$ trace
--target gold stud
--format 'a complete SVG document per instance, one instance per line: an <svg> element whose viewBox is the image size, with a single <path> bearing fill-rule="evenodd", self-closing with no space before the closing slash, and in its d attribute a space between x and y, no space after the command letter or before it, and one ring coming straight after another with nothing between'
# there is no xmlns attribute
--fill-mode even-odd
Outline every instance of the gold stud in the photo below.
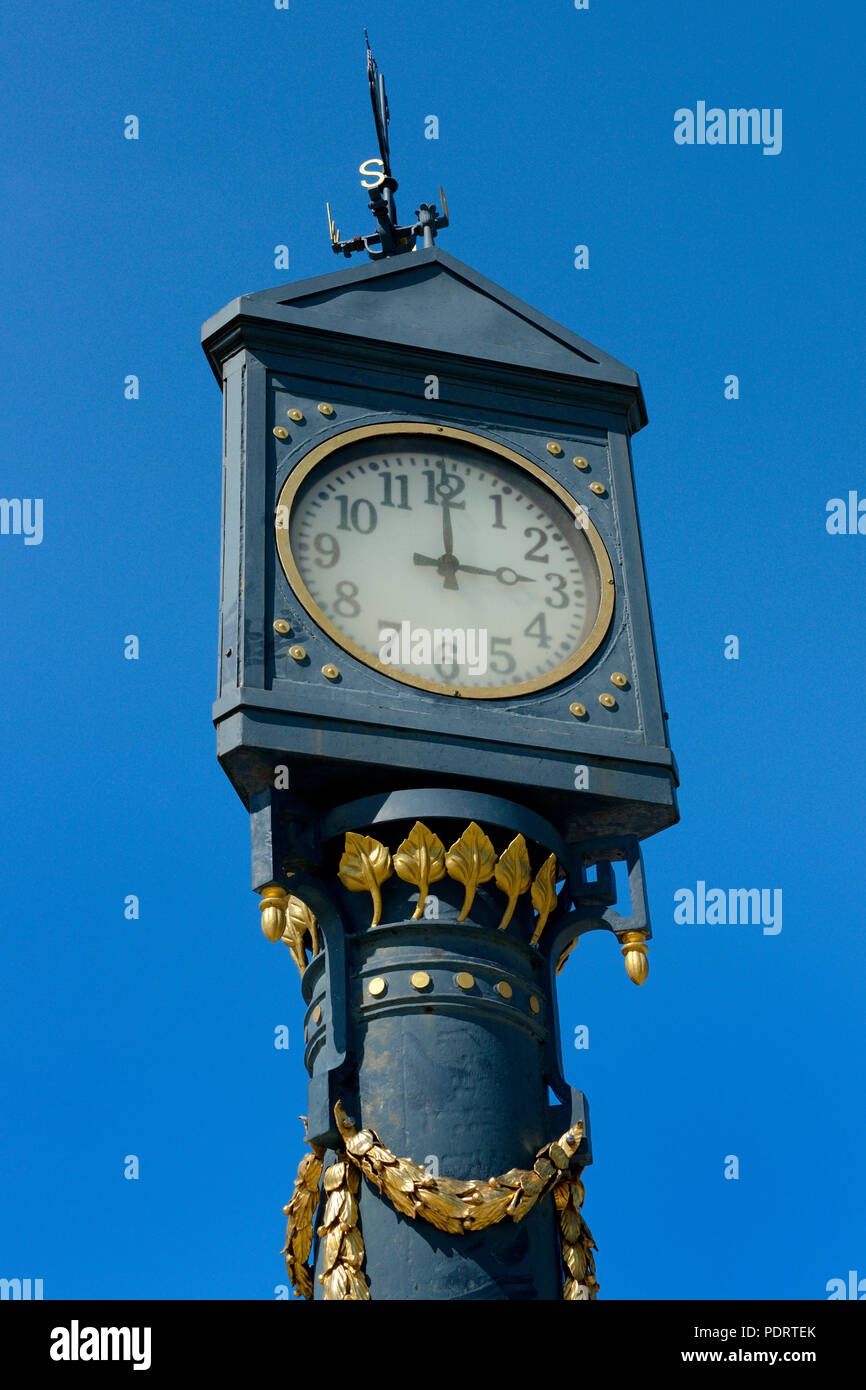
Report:
<svg viewBox="0 0 866 1390"><path fill-rule="evenodd" d="M529 1000L530 1009L533 1014L536 1015L540 1012L540 1002L536 996L532 995Z"/></svg>
<svg viewBox="0 0 866 1390"><path fill-rule="evenodd" d="M585 471L590 467L588 460L581 456L576 456L573 460L574 465L578 468Z"/></svg>
<svg viewBox="0 0 866 1390"><path fill-rule="evenodd" d="M299 645L294 645L289 648L289 653L292 658L299 662L305 660L307 655L305 648Z"/></svg>
<svg viewBox="0 0 866 1390"><path fill-rule="evenodd" d="M285 440L289 437L288 430L281 426L273 428L273 433L275 437L281 440Z"/></svg>
<svg viewBox="0 0 866 1390"><path fill-rule="evenodd" d="M330 680L336 680L339 676L339 670L335 665L327 664L321 668L321 673Z"/></svg>
<svg viewBox="0 0 866 1390"><path fill-rule="evenodd" d="M410 981L413 987L418 990L423 990L429 987L431 980L429 974L423 971L419 971L412 974Z"/></svg>
<svg viewBox="0 0 866 1390"><path fill-rule="evenodd" d="M332 416L334 413L334 409L332 405L323 402L318 404L318 411L324 416Z"/></svg>
<svg viewBox="0 0 866 1390"><path fill-rule="evenodd" d="M599 702L604 707L608 709L612 709L616 708L616 701L614 697L607 693L599 695Z"/></svg>
<svg viewBox="0 0 866 1390"><path fill-rule="evenodd" d="M511 985L504 981L500 981L495 985L496 990L503 999L511 999L513 992Z"/></svg>
<svg viewBox="0 0 866 1390"><path fill-rule="evenodd" d="M563 453L562 446L558 443L554 441L547 442L547 451L554 456L558 456Z"/></svg>
<svg viewBox="0 0 866 1390"><path fill-rule="evenodd" d="M627 678L622 672L613 672L610 678L612 683L616 686L620 688L626 687L628 683Z"/></svg>
<svg viewBox="0 0 866 1390"><path fill-rule="evenodd" d="M462 989L469 990L475 987L475 980L472 974L468 972L460 972L455 977L457 985Z"/></svg>
<svg viewBox="0 0 866 1390"><path fill-rule="evenodd" d="M603 484L599 482L594 482L590 484L590 490L595 494L600 496L605 494L605 488Z"/></svg>
<svg viewBox="0 0 866 1390"><path fill-rule="evenodd" d="M587 712L584 704L576 702L570 705L570 711L573 716L577 718L584 718Z"/></svg>
<svg viewBox="0 0 866 1390"><path fill-rule="evenodd" d="M313 1011L313 1021L315 1024L319 1024L321 1020L322 1016L322 1012L321 1007L317 1005Z"/></svg>
<svg viewBox="0 0 866 1390"><path fill-rule="evenodd" d="M291 633L291 627L287 620L282 619L274 620L273 627L276 632L282 635L287 635Z"/></svg>
<svg viewBox="0 0 866 1390"><path fill-rule="evenodd" d="M296 408L292 408L287 411L288 418L295 422L301 422L304 418L302 411Z"/></svg>
<svg viewBox="0 0 866 1390"><path fill-rule="evenodd" d="M367 987L369 994L375 997L381 996L386 991L386 981L380 977L376 977L369 982Z"/></svg>

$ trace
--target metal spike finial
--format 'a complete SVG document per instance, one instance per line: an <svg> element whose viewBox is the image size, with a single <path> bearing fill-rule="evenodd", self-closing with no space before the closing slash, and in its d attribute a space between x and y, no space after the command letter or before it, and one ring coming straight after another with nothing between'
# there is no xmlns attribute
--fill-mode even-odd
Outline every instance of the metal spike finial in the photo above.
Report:
<svg viewBox="0 0 866 1390"><path fill-rule="evenodd" d="M356 252L365 250L371 259L377 260L385 257L415 251L419 237L424 248L434 246L437 231L450 224L444 192L440 186L441 213L434 204L421 204L416 211L417 222L407 225L399 225L394 198L398 185L391 172L389 134L390 114L384 79L373 56L365 27L367 71L379 156L364 161L359 168L362 186L370 195L369 207L376 221L377 231L343 242L327 204L329 233L333 251L349 258Z"/></svg>

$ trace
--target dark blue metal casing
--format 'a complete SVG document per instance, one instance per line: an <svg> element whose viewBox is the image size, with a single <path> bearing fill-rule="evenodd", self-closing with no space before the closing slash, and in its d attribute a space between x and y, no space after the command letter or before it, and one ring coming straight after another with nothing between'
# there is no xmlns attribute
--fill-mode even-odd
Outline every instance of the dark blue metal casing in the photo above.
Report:
<svg viewBox="0 0 866 1390"><path fill-rule="evenodd" d="M647 418L636 374L435 247L236 299L203 327L204 349L224 392L224 493L219 695L214 709L221 763L247 806L274 785L274 767L288 766L290 788L303 804L325 808L354 795L420 785L474 788L513 797L544 815L569 844L625 832L642 838L676 821L675 766L670 752L644 572L629 441ZM490 701L452 698L404 685L354 659L317 626L295 596L278 561L272 522L281 485L314 446L347 430L378 422L434 422L480 434L527 457L579 501L600 533L613 566L617 599L609 632L588 663L568 679L532 694ZM285 618L309 659L298 664L272 624ZM333 685L320 672L328 662L339 666L341 679ZM438 377L439 399L425 399L425 381ZM627 674L627 688L612 690L612 672ZM256 888L273 879L274 869L263 864ZM616 709L605 709L598 700L615 693ZM569 709L577 701L587 708L579 721ZM561 456L547 451L549 440L562 445ZM301 410L303 421L289 421L289 408ZM574 468L574 456L586 458L588 470ZM287 428L287 439L274 438L274 426ZM333 406L332 416L319 413L320 401Z"/></svg>
<svg viewBox="0 0 866 1390"><path fill-rule="evenodd" d="M412 920L418 891L394 874L382 886L382 922L371 928L369 897L345 890L335 872L348 825L395 845L410 831L417 814L449 845L458 838L472 812L480 817L499 847L521 832L536 864L552 851L565 866L571 857L554 830L539 817L508 802L467 793L418 789L338 807L322 820L324 873L319 878L300 875L292 885L316 911L322 947L303 975L310 1139L328 1148L331 1162L340 1143L332 1115L337 1100L396 1154L408 1155L436 1175L482 1180L533 1164L538 1149L580 1122L585 1136L572 1163L577 1173L592 1161L588 1113L583 1095L564 1082L553 973L561 940L584 927L604 927L602 919L577 924L563 901L538 946L532 944L533 914L528 897L522 899L507 931L500 931L501 894L492 883L479 886L466 921L458 921L464 888L448 878L436 882L424 917ZM559 1300L562 1286L555 1206L548 1197L517 1224L507 1220L477 1233L443 1234L424 1220L403 1217L365 1181L361 1202L366 1274L373 1300Z"/></svg>
<svg viewBox="0 0 866 1390"><path fill-rule="evenodd" d="M221 763L251 814L254 888L296 896L317 921L317 950L303 972L309 1139L334 1154L343 1146L333 1114L337 1102L394 1151L449 1177L480 1180L532 1164L538 1150L580 1122L585 1138L572 1163L575 1174L592 1159L585 1102L564 1080L554 975L581 934L602 928L617 935L634 979L650 934L639 840L676 821L676 773L668 741L645 579L629 441L647 419L636 374L434 247L235 300L204 326L204 347L224 394L224 462L219 695L214 711ZM615 598L611 622L600 644L582 667L556 684L505 698L456 697L406 685L356 658L314 621L290 586L277 555L274 519L281 488L314 449L352 429L420 423L470 433L523 457L577 501L589 515L611 561ZM554 1201L541 1201L525 1218L447 1237L428 1222L401 1215L364 1181L359 1204L368 1285L372 1299L560 1299L564 1294ZM482 826L498 863L522 837L530 874L511 920L503 918L503 890L486 874L460 922L463 886L443 869L418 921L419 891L397 871L382 879L380 918L340 861L350 830L392 856L416 824L452 847L473 820ZM532 895L545 865L553 867L557 902L543 922ZM612 859L628 862L631 915L617 914Z"/></svg>

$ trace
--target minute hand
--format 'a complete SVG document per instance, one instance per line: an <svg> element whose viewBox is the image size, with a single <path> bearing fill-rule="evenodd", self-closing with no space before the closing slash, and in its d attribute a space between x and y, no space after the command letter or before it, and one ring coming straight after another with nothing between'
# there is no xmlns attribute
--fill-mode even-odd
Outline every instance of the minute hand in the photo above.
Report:
<svg viewBox="0 0 866 1390"><path fill-rule="evenodd" d="M496 571L460 563L458 568L462 571L470 574L493 575L503 584L512 585L518 582L535 582L534 577L517 574L511 567L499 567Z"/></svg>
<svg viewBox="0 0 866 1390"><path fill-rule="evenodd" d="M487 575L495 577L502 583L512 585L518 582L535 582L534 576L527 576L519 575L509 567L501 567L495 570L469 565L465 565L450 556L437 559L416 552L413 556L413 564L421 566L431 566L436 567L442 565L446 558L450 560L452 569L472 574Z"/></svg>

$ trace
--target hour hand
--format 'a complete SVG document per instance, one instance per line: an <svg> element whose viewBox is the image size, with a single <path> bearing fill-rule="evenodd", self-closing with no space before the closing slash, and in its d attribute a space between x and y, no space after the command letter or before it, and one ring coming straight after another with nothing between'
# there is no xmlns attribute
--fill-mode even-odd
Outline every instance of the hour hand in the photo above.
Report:
<svg viewBox="0 0 866 1390"><path fill-rule="evenodd" d="M460 567L459 562L453 554L444 554L437 558L422 555L416 552L413 556L413 562L418 565L435 567L444 581L444 589L457 590L459 586L456 577L456 572Z"/></svg>

